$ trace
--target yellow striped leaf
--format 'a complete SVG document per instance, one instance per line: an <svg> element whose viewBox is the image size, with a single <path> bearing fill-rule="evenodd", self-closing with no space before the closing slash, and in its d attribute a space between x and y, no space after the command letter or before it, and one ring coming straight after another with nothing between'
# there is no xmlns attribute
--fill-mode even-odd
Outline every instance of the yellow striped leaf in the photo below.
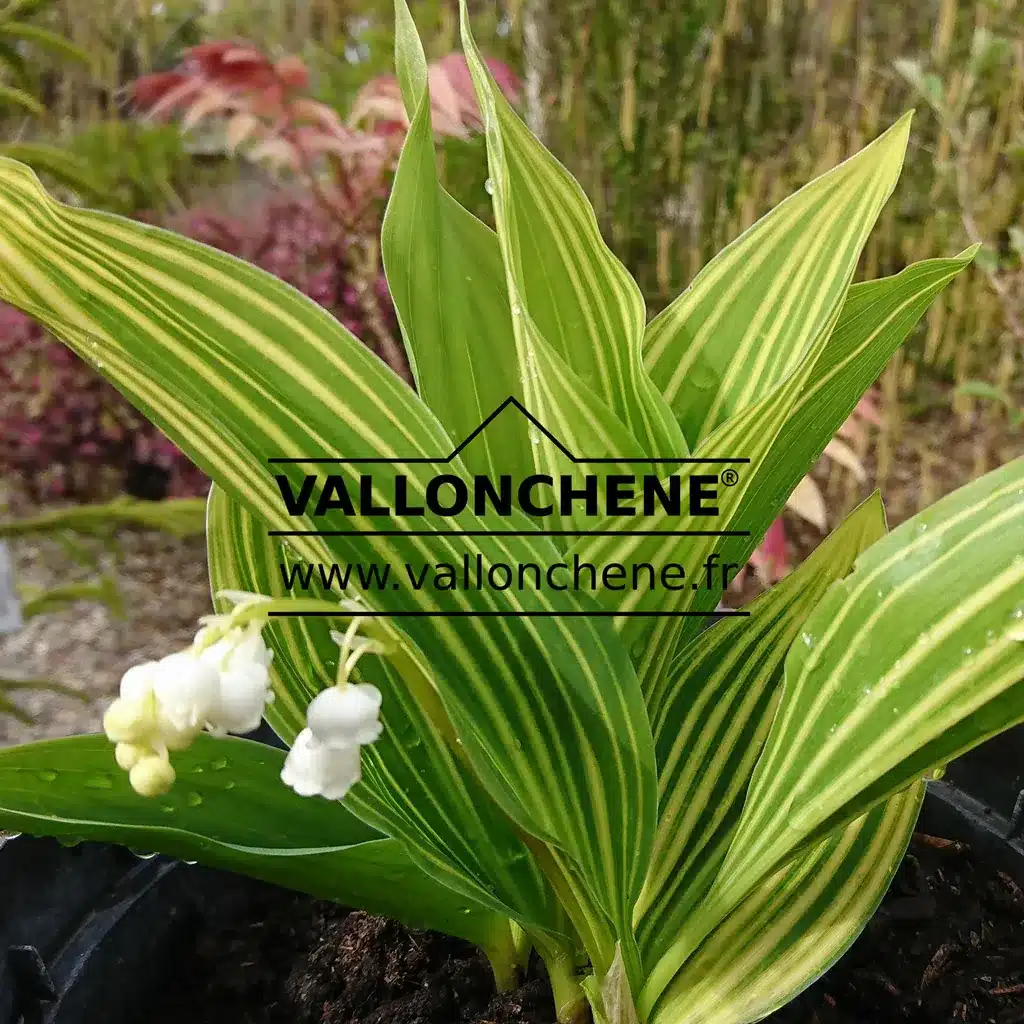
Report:
<svg viewBox="0 0 1024 1024"><path fill-rule="evenodd" d="M720 921L768 876L798 853L920 777L1024 719L1024 643L1019 639L1024 612L1024 458L1020 458L949 495L872 546L858 562L855 572L832 587L787 654L783 697L749 787L741 818L712 889L650 974L643 1002L649 1009L681 965Z"/></svg>
<svg viewBox="0 0 1024 1024"><path fill-rule="evenodd" d="M396 3L396 54L398 75L411 123L396 173L382 229L382 254L387 278L420 394L457 442L466 438L510 396L522 400L523 392L499 242L494 232L468 212L441 187L437 175L426 60L405 0ZM496 477L504 472L520 478L533 469L533 457L527 439L527 422L513 409L508 409L463 451L463 460L471 471Z"/></svg>
<svg viewBox="0 0 1024 1024"><path fill-rule="evenodd" d="M682 425L687 441L695 448L729 417L752 405L791 373L843 302L865 241L899 177L909 134L909 114L863 150L788 198L722 251L701 272L686 291L647 327L643 345L645 365Z"/></svg>
<svg viewBox="0 0 1024 1024"><path fill-rule="evenodd" d="M713 933L678 974L651 1019L651 1024L753 1024L788 1002L816 980L844 954L874 914L903 857L917 820L925 788L919 781L830 836L758 886Z"/></svg>
<svg viewBox="0 0 1024 1024"><path fill-rule="evenodd" d="M740 816L749 781L771 727L781 688L785 654L830 585L850 572L858 555L885 534L885 516L878 493L854 511L795 571L748 607L749 618L721 620L680 652L667 675L666 698L652 721L659 766L659 820L648 878L634 913L644 959L655 963L712 885Z"/></svg>
<svg viewBox="0 0 1024 1024"><path fill-rule="evenodd" d="M495 218L507 275L520 365L524 372L527 406L540 416L537 397L529 384L536 370L534 351L537 342L516 310L528 315L537 334L643 447L644 455L666 457L685 455L685 442L672 413L643 369L641 351L646 309L638 286L601 238L593 209L579 184L530 132L501 93L481 57L470 32L465 1L461 2L463 43L484 120ZM589 409L580 407L574 414L586 418Z"/></svg>
<svg viewBox="0 0 1024 1024"><path fill-rule="evenodd" d="M583 538L568 553L589 561L647 562L657 566L673 560L681 564L700 586L668 594L602 591L597 595L604 607L621 611L713 611L722 593L721 571L716 571L709 587L702 566L713 553L718 556L717 565L743 566L796 487L936 295L974 257L974 247L955 258L923 261L892 277L852 286L834 330L824 329L818 341L781 386L722 425L694 451L695 458L750 458L750 464L736 467L740 481L733 487L719 486L718 516L672 518L670 527L665 515L644 518L651 537ZM636 661L652 714L657 716L665 667L678 646L691 640L699 626L700 619L665 618L656 620L634 619L617 620L622 634L637 651ZM666 528L735 531L736 536L681 538L656 535ZM682 477L710 472L706 466L688 467Z"/></svg>

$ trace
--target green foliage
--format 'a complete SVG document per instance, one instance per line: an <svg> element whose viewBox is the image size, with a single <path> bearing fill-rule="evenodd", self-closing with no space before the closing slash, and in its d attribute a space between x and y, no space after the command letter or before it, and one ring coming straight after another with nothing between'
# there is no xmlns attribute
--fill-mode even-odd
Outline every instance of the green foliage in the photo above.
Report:
<svg viewBox="0 0 1024 1024"><path fill-rule="evenodd" d="M790 999L848 948L879 902L913 830L928 774L1024 717L1024 458L975 481L889 534L877 497L857 509L799 572L737 617L700 631L726 585L721 573L677 589L596 587L594 593L530 585L470 589L398 586L359 591L356 606L314 584L302 601L290 596L280 566L367 563L401 566L583 562L637 568L679 563L696 580L713 564L743 565L789 495L937 294L970 264L977 250L913 264L894 276L852 285L856 266L903 166L909 118L792 196L709 262L688 291L648 325L641 290L603 239L585 193L510 109L479 55L462 3L462 39L483 117L494 230L477 220L442 187L433 150L426 57L405 2L397 0L397 74L411 124L383 226L382 254L417 386L415 393L320 307L256 268L167 232L55 203L23 165L0 161L0 296L30 313L105 374L215 481L206 520L211 578L225 620L234 591L267 596L235 611L264 630L274 651L271 725L300 751L310 703L342 673L332 624L368 620L374 645L347 674L382 693L383 734L362 748L362 775L341 803L296 798L277 782L280 754L208 737L172 754L179 784L157 800L135 797L121 779L88 784L113 765L95 738L0 752L1 827L114 839L212 862L472 938L487 949L500 981L512 980L520 932L548 963L561 1020L621 1024L747 1024ZM714 532L694 510L656 511L625 532L620 518L552 508L547 515L467 507L447 516L430 509L387 530L363 508L284 509L281 482L298 494L309 458L326 459L351 488L375 459L374 487L424 505L434 476L560 475L579 487L580 465L568 453L591 460L602 497L633 460L654 461L661 484L688 486L709 460L743 459L732 486L719 489ZM535 420L510 407L475 441L447 459L469 430L510 394Z"/></svg>
<svg viewBox="0 0 1024 1024"><path fill-rule="evenodd" d="M36 117L46 117L46 109L35 96L36 80L32 70L33 60L41 54L61 62L71 61L89 65L89 55L58 33L31 20L54 5L54 0L11 0L0 11L0 75L13 79L14 85L0 83L0 106L11 105Z"/></svg>
<svg viewBox="0 0 1024 1024"><path fill-rule="evenodd" d="M980 398L997 404L1005 410L1009 425L1015 429L1024 427L1024 411L1005 390L996 387L984 381L971 380L966 382L958 387L957 393L969 397Z"/></svg>
<svg viewBox="0 0 1024 1024"><path fill-rule="evenodd" d="M89 125L69 138L64 147L69 156L88 168L90 178L83 198L112 212L130 215L145 212L156 215L180 211L187 205L190 191L196 183L197 170L177 126L134 121L108 121Z"/></svg>

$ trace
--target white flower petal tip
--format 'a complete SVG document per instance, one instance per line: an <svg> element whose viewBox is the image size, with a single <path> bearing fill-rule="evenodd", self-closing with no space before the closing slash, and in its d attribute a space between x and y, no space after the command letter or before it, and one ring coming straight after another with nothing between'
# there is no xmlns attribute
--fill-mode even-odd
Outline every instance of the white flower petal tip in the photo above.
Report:
<svg viewBox="0 0 1024 1024"><path fill-rule="evenodd" d="M309 729L319 743L329 746L341 746L374 743L381 736L382 726L379 720L382 696L379 690L371 684L333 686L317 695L307 708L307 721Z"/></svg>
<svg viewBox="0 0 1024 1024"><path fill-rule="evenodd" d="M175 771L168 761L156 755L149 755L138 760L129 771L129 781L135 792L144 797L156 797L166 794L171 788L175 780Z"/></svg>
<svg viewBox="0 0 1024 1024"><path fill-rule="evenodd" d="M170 727L170 731L179 734L202 728L218 700L219 681L216 670L191 651L182 651L170 655L161 660L153 670L153 691L159 705L161 719Z"/></svg>
<svg viewBox="0 0 1024 1024"><path fill-rule="evenodd" d="M149 661L129 668L123 675L120 684L119 693L121 698L132 701L140 701L146 698L152 692L154 681L154 671L158 663L157 661Z"/></svg>
<svg viewBox="0 0 1024 1024"><path fill-rule="evenodd" d="M341 800L361 778L360 751L359 745L331 748L317 742L309 728L300 732L287 756L281 772L281 780L299 795L305 797L318 796L331 800Z"/></svg>
<svg viewBox="0 0 1024 1024"><path fill-rule="evenodd" d="M115 748L115 761L121 769L129 773L141 759L154 754L151 749L143 745L124 742L118 742Z"/></svg>

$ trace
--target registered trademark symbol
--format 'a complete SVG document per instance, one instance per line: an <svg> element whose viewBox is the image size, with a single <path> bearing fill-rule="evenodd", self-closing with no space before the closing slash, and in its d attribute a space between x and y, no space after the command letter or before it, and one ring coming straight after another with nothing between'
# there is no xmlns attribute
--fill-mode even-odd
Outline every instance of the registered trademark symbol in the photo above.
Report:
<svg viewBox="0 0 1024 1024"><path fill-rule="evenodd" d="M738 483L739 477L737 472L733 469L729 468L724 470L721 476L721 480L724 485L730 487L734 486Z"/></svg>

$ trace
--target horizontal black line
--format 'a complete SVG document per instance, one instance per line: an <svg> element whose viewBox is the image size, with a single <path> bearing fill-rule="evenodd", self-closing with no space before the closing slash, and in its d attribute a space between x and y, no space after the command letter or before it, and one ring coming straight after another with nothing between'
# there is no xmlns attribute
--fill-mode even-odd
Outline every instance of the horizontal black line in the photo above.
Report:
<svg viewBox="0 0 1024 1024"><path fill-rule="evenodd" d="M442 464L452 462L451 457L423 458L419 457L399 458L386 458L367 457L351 458L329 457L274 457L267 460L269 464ZM752 461L748 458L639 458L612 457L589 459L577 458L572 461L576 464L646 464L650 465L665 464L734 465L748 465Z"/></svg>
<svg viewBox="0 0 1024 1024"><path fill-rule="evenodd" d="M532 611L510 612L435 611L431 612L408 611L386 612L368 611L360 614L366 617L390 618L437 617L507 617L511 618L572 617L612 617L662 618L689 617L749 617L750 613L746 611L724 611L702 612L689 611L677 612L630 612L596 611L536 612ZM292 618L299 617L343 617L352 613L340 611L310 611L302 612L270 611L268 617Z"/></svg>
<svg viewBox="0 0 1024 1024"><path fill-rule="evenodd" d="M343 531L294 531L274 530L268 532L271 537L330 537L383 536L387 537L408 536L414 537L435 536L468 537L479 536L483 537L580 536L652 536L681 537L749 537L750 531L595 531L573 530L539 531Z"/></svg>

